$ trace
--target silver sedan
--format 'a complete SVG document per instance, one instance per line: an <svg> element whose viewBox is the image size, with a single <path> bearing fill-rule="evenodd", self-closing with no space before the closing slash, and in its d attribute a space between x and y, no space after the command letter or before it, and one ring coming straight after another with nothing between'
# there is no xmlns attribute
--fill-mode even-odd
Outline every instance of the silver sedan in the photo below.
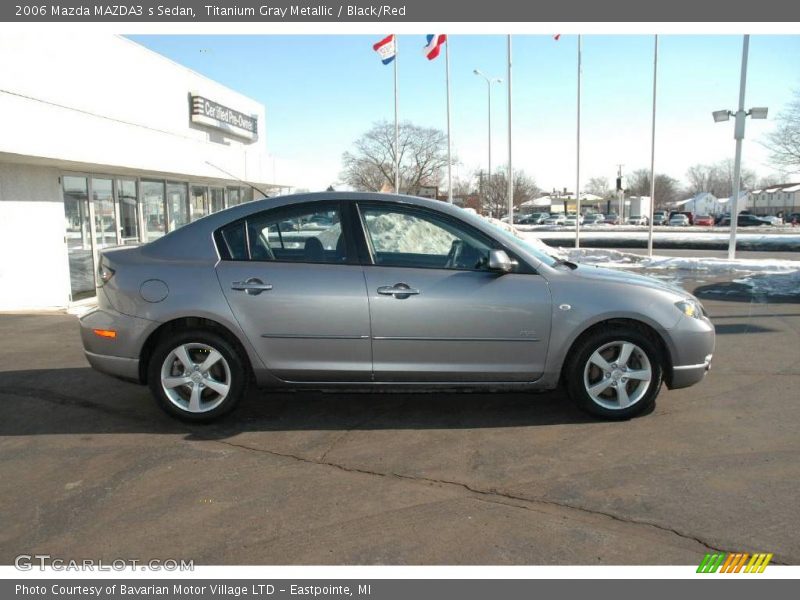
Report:
<svg viewBox="0 0 800 600"><path fill-rule="evenodd" d="M266 388L466 388L543 391L561 386L579 407L601 418L630 418L652 407L663 383L674 389L700 382L711 365L715 331L698 300L681 289L647 277L576 264L552 256L489 221L446 203L404 196L332 192L259 200L204 217L147 245L105 250L98 271L98 307L81 317L81 333L87 359L97 370L149 386L159 405L173 416L190 421L212 421L234 408L250 385Z"/></svg>

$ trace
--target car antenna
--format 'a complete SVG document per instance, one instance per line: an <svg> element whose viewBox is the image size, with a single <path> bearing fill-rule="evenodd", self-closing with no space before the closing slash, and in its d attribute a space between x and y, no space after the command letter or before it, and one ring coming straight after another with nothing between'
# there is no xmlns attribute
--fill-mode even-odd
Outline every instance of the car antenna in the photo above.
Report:
<svg viewBox="0 0 800 600"><path fill-rule="evenodd" d="M269 196L266 193L254 185L237 177L231 173L214 164L209 161L205 161L208 165L218 170L227 175L235 180L248 186L259 193L266 198Z"/></svg>

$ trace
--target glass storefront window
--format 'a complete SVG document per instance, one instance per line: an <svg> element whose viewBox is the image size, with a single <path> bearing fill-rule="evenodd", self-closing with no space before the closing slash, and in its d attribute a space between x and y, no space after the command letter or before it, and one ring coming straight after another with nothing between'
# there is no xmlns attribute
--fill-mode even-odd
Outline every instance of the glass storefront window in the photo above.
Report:
<svg viewBox="0 0 800 600"><path fill-rule="evenodd" d="M241 191L240 188L228 188L228 205L229 207L237 205L241 203L242 201Z"/></svg>
<svg viewBox="0 0 800 600"><path fill-rule="evenodd" d="M118 179L117 182L117 197L119 205L120 227L123 244L134 244L139 242L137 183L135 180Z"/></svg>
<svg viewBox="0 0 800 600"><path fill-rule="evenodd" d="M65 219L65 238L67 247L71 286L70 294L73 301L94 292L95 287L91 237L88 202L88 178L81 176L63 176L63 186L64 207Z"/></svg>
<svg viewBox="0 0 800 600"><path fill-rule="evenodd" d="M109 178L100 178L95 177L91 178L92 200L95 222L94 227L98 250L117 244L117 235L116 214L113 193L113 180Z"/></svg>
<svg viewBox="0 0 800 600"><path fill-rule="evenodd" d="M189 221L189 215L187 191L187 185L182 183L168 183L166 185L167 203L169 214L169 232L186 225Z"/></svg>
<svg viewBox="0 0 800 600"><path fill-rule="evenodd" d="M207 188L204 186L192 186L191 191L191 216L192 220L196 220L208 214L208 207Z"/></svg>
<svg viewBox="0 0 800 600"><path fill-rule="evenodd" d="M211 212L214 213L222 210L225 208L224 197L224 188L212 187L210 190L210 204Z"/></svg>
<svg viewBox="0 0 800 600"><path fill-rule="evenodd" d="M149 242L165 235L166 225L164 210L164 183L159 181L141 181L141 190L145 237L145 241Z"/></svg>

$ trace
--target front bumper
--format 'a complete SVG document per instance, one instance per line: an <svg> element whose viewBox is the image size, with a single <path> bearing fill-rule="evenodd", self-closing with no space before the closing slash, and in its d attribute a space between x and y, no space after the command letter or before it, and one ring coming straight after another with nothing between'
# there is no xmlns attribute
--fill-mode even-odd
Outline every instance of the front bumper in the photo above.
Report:
<svg viewBox="0 0 800 600"><path fill-rule="evenodd" d="M675 351L673 358L673 365L667 379L667 384L670 389L678 389L693 385L701 381L710 369L715 347L715 332L713 324L705 317L699 319L690 317L683 317L675 327L669 331Z"/></svg>
<svg viewBox="0 0 800 600"><path fill-rule="evenodd" d="M155 329L157 323L144 319L122 314L107 308L97 308L82 315L79 319L85 356L92 367L101 372L130 381L140 382L139 365L139 358L142 346L150 332ZM96 335L94 329L103 330L112 330L116 332L116 337L112 339Z"/></svg>
<svg viewBox="0 0 800 600"><path fill-rule="evenodd" d="M713 355L709 354L702 363L693 365L682 365L673 367L672 374L669 384L669 389L677 389L691 386L701 381L710 369Z"/></svg>

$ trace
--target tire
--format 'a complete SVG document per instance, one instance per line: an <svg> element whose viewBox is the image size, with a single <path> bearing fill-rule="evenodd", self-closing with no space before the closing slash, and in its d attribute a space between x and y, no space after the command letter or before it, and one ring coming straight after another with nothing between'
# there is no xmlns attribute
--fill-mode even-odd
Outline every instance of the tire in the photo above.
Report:
<svg viewBox="0 0 800 600"><path fill-rule="evenodd" d="M614 420L628 419L652 410L663 380L663 357L657 344L640 330L628 327L611 327L589 333L579 340L573 348L564 373L564 378L568 394L580 409L594 416Z"/></svg>
<svg viewBox="0 0 800 600"><path fill-rule="evenodd" d="M151 391L160 407L171 416L187 422L210 422L217 419L233 410L245 393L248 373L244 359L233 345L220 335L211 331L198 329L182 331L165 336L154 349L148 367L148 380Z"/></svg>

